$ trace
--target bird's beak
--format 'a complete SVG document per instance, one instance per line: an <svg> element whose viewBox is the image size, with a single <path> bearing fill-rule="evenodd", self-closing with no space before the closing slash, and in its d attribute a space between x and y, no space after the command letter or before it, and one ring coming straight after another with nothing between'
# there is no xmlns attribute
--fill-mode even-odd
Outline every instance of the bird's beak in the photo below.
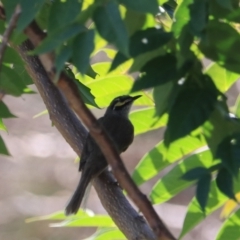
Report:
<svg viewBox="0 0 240 240"><path fill-rule="evenodd" d="M134 101L142 96L143 95L136 95L138 96L133 96L132 99L132 101Z"/></svg>

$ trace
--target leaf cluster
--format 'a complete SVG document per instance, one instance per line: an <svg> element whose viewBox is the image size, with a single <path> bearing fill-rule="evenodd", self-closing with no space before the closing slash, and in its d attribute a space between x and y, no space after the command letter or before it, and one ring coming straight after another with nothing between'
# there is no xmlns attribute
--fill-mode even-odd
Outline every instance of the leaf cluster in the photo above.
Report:
<svg viewBox="0 0 240 240"><path fill-rule="evenodd" d="M56 74L64 71L73 77L85 102L90 107L106 107L112 99L119 95L140 92L144 96L135 103L141 107L129 115L135 127L135 135L165 127L164 139L143 156L133 173L133 178L138 186L154 177L162 170L171 164L176 163L170 171L156 182L150 192L149 196L153 204L160 204L170 199L190 186L196 184L196 195L189 204L181 234L181 238L207 216L225 204L229 198L237 201L237 194L239 190L239 162L240 140L239 100L233 108L238 117L231 117L225 94L238 79L240 72L240 60L238 53L240 46L239 24L240 20L240 9L238 0L184 0L180 1L166 0L137 0L133 1L119 0L83 0L49 1L3 0L8 22L16 5L20 3L23 11L11 40L14 44L18 44L25 39L23 30L34 19L47 34L41 45L31 53L39 55L48 52L54 52ZM1 71L0 90L7 94L18 96L31 92L28 86L32 82L24 69L24 63L9 46L5 54ZM222 226L216 239L225 239L226 234L233 225L237 229L239 211L235 211ZM0 130L7 130L1 118L14 117L2 101L0 107ZM119 234L115 228L110 230L103 228L95 235L95 239L105 239L112 234ZM0 139L0 153L4 154L8 153L2 139ZM0 33L4 32L6 25L0 21ZM100 53L104 60L92 63ZM231 239L238 239L240 234L238 230ZM74 223L70 221L62 225L69 226ZM205 67L206 59L212 62ZM107 224L100 227L112 227Z"/></svg>

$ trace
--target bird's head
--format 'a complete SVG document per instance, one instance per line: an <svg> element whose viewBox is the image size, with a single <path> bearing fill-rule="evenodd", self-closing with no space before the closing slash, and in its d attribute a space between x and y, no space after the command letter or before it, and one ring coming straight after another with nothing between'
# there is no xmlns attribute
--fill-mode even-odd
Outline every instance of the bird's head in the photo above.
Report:
<svg viewBox="0 0 240 240"><path fill-rule="evenodd" d="M122 116L126 116L127 117L129 113L131 107L134 101L140 97L142 96L140 95L134 96L124 95L122 96L121 96L114 98L108 107L106 112L105 115L108 114L118 114Z"/></svg>

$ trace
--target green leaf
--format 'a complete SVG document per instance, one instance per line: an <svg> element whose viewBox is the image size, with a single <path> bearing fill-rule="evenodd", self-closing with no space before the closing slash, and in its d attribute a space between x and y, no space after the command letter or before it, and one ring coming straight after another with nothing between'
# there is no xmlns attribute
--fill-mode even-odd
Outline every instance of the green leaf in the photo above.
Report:
<svg viewBox="0 0 240 240"><path fill-rule="evenodd" d="M231 10L233 9L232 3L231 0L216 0L217 3L224 8Z"/></svg>
<svg viewBox="0 0 240 240"><path fill-rule="evenodd" d="M158 48L164 45L169 42L172 37L172 33L166 32L165 33L163 29L153 28L149 28L147 29L138 31L131 37L130 42L130 54L133 58L141 54Z"/></svg>
<svg viewBox="0 0 240 240"><path fill-rule="evenodd" d="M32 91L23 83L21 78L17 71L14 69L12 69L3 65L1 66L0 79L0 89L6 93L14 96L20 96L21 94L28 93L32 93Z"/></svg>
<svg viewBox="0 0 240 240"><path fill-rule="evenodd" d="M209 87L200 88L190 87L186 87L179 93L175 100L175 102L172 107L169 114L169 120L167 125L167 129L165 133L165 142L168 147L169 144L177 139L187 135L201 125L207 120L214 109L217 99L218 92L216 90ZM206 77L206 80L211 80ZM201 79L204 80L204 77Z"/></svg>
<svg viewBox="0 0 240 240"><path fill-rule="evenodd" d="M167 201L182 191L195 183L197 181L191 181L185 180L181 177L193 169L202 167L209 168L214 164L212 155L210 151L208 150L192 155L183 160L182 160L165 175L155 183L150 194L150 198L153 204L159 204ZM191 148L194 149L194 146L189 147L189 153ZM189 138L189 144L191 144L191 140ZM200 148L202 146L199 144ZM186 150L186 154L188 154L187 152Z"/></svg>
<svg viewBox="0 0 240 240"><path fill-rule="evenodd" d="M55 49L59 46L63 44L63 42L64 42L82 32L86 31L86 28L78 23L74 23L70 25L69 25L62 29L56 31L51 34L45 38L42 42L33 52L35 54L40 54L51 51Z"/></svg>
<svg viewBox="0 0 240 240"><path fill-rule="evenodd" d="M237 74L226 69L220 66L216 63L213 63L209 65L205 72L205 74L208 74L212 79L216 86L221 92L225 92L238 80L239 76L239 74Z"/></svg>
<svg viewBox="0 0 240 240"><path fill-rule="evenodd" d="M190 13L190 21L189 25L191 30L194 35L200 36L202 31L203 31L207 23L208 17L208 1L206 0L194 0L192 4L189 5Z"/></svg>
<svg viewBox="0 0 240 240"><path fill-rule="evenodd" d="M170 81L166 83L156 87L153 90L153 96L155 104L156 112L155 114L160 117L163 116L161 115L167 111L169 97L172 91L174 85L172 81Z"/></svg>
<svg viewBox="0 0 240 240"><path fill-rule="evenodd" d="M147 16L145 14L131 10L132 9L127 9L124 20L124 22L126 26L128 32L130 36L138 30L142 28L146 21ZM134 18L134 22L133 20Z"/></svg>
<svg viewBox="0 0 240 240"><path fill-rule="evenodd" d="M46 31L47 29L48 22L49 20L50 12L52 4L53 3L49 1L45 1L45 2L40 10L35 17L35 20L39 26L43 31Z"/></svg>
<svg viewBox="0 0 240 240"><path fill-rule="evenodd" d="M118 240L122 239L126 239L122 232L119 230L115 228L101 228L99 229L98 229L96 233L93 234L93 235L86 239L87 240L107 240L118 239Z"/></svg>
<svg viewBox="0 0 240 240"><path fill-rule="evenodd" d="M118 52L115 56L113 60L110 68L109 71L110 72L114 70L120 65L128 60L129 60L129 58L125 56L125 55L120 52Z"/></svg>
<svg viewBox="0 0 240 240"><path fill-rule="evenodd" d="M86 31L77 35L74 39L73 44L73 52L72 59L73 63L82 74L85 74L89 67L90 57L90 55L94 49L94 30L89 30L87 31Z"/></svg>
<svg viewBox="0 0 240 240"><path fill-rule="evenodd" d="M229 21L234 22L235 22L239 23L240 21L240 10L238 7L236 10L232 11L230 11L226 17Z"/></svg>
<svg viewBox="0 0 240 240"><path fill-rule="evenodd" d="M120 66L114 70L110 72L108 72L109 69L111 65L111 62L100 62L93 64L92 67L97 74L97 80L100 77L115 75L126 75L127 71L128 72L130 65L130 63L126 63Z"/></svg>
<svg viewBox="0 0 240 240"><path fill-rule="evenodd" d="M110 43L114 43L119 50L126 55L128 55L128 38L127 31L121 18L117 3L113 1L109 1L103 5L96 8L93 14L93 19L95 23L97 29L100 35Z"/></svg>
<svg viewBox="0 0 240 240"><path fill-rule="evenodd" d="M207 143L203 139L191 136L187 136L171 144L168 149L163 142L158 143L154 148L147 153L143 157L138 164L133 173L133 178L137 185L139 185L143 183L157 175L161 170L173 163L179 160L188 154L205 145Z"/></svg>
<svg viewBox="0 0 240 240"><path fill-rule="evenodd" d="M104 107L108 106L112 99L118 96L123 95L129 94L129 91L132 85L133 80L131 76L123 75L112 75L108 76L109 75L106 76L97 78L96 80L90 81L86 83L86 86L90 88L92 93L95 97L96 104L100 107ZM148 95L144 94L136 103L139 105L152 106L154 102L150 99ZM142 92L139 93L142 94Z"/></svg>
<svg viewBox="0 0 240 240"><path fill-rule="evenodd" d="M183 67L187 62L191 62L194 61L197 54L194 55L192 50L191 47L195 45L193 45L194 37L190 30L190 24L188 24L183 27L181 34L177 40L177 44L178 44L180 49L179 50L177 53L177 57L178 61L177 65L178 67L179 68Z"/></svg>
<svg viewBox="0 0 240 240"><path fill-rule="evenodd" d="M189 5L194 1L192 0L185 0L180 2L182 3L180 4L179 4L176 10L175 15L175 20L172 26L172 30L175 36L177 37L179 36L181 32L183 27L189 22L190 18L190 14Z"/></svg>
<svg viewBox="0 0 240 240"><path fill-rule="evenodd" d="M48 32L49 34L53 33L57 30L59 30L66 26L71 24L77 17L80 12L81 11L82 1L77 0L65 1L55 0L57 1L53 1L50 12L49 16L48 25Z"/></svg>
<svg viewBox="0 0 240 240"><path fill-rule="evenodd" d="M23 64L23 62L19 55L17 54L16 50L12 49L14 48L7 47L5 52L4 53L3 58L3 62L6 63L10 63L15 64L22 65L22 67L24 67Z"/></svg>
<svg viewBox="0 0 240 240"><path fill-rule="evenodd" d="M211 178L211 173L208 173L200 178L197 184L196 194L196 198L203 212L205 212L205 208L207 203L209 191L210 190Z"/></svg>
<svg viewBox="0 0 240 240"><path fill-rule="evenodd" d="M239 119L240 117L240 95L238 95L237 99L233 108L233 112Z"/></svg>
<svg viewBox="0 0 240 240"><path fill-rule="evenodd" d="M52 220L64 220L71 219L71 220L92 215L94 214L88 210L84 211L81 209L79 209L76 215L72 215L71 217L67 217L64 212L65 211L58 211L48 215L39 216L26 219L25 221L28 223L35 222L35 221Z"/></svg>
<svg viewBox="0 0 240 240"><path fill-rule="evenodd" d="M217 175L216 182L218 187L221 192L227 196L232 199L235 199L235 195L233 189L233 177L226 168L221 168L223 169L220 169Z"/></svg>
<svg viewBox="0 0 240 240"><path fill-rule="evenodd" d="M152 1L146 0L137 0L133 1L125 0L118 0L118 2L126 6L126 8L128 8L132 10L141 12L146 13L148 12L154 14L158 13L158 4L156 0L150 0Z"/></svg>
<svg viewBox="0 0 240 240"><path fill-rule="evenodd" d="M15 8L19 3L21 5L21 9L22 11L20 16L17 22L17 31L20 32L33 20L37 13L41 8L43 5L45 1L46 0L30 0L32 1L26 0L10 0L12 1L7 0L3 0L4 8L5 8L7 17L7 21L9 21L15 9Z"/></svg>
<svg viewBox="0 0 240 240"><path fill-rule="evenodd" d="M72 54L72 52L73 50L71 45L65 45L67 46L62 46L58 52L57 53L55 59L55 63L56 71L57 75L63 70L65 65L66 61L68 61Z"/></svg>
<svg viewBox="0 0 240 240"><path fill-rule="evenodd" d="M222 102L218 102L217 107L210 116L209 121L206 121L202 127L203 133L207 141L208 145L212 152L215 157L219 145L225 138L233 134L239 134L240 132L240 122L233 118L229 118L229 114L225 100L220 101Z"/></svg>
<svg viewBox="0 0 240 240"><path fill-rule="evenodd" d="M152 28L148 28L148 29L137 31L130 39L130 46L129 48L130 56L134 58L135 57L139 56L141 54L151 51L160 47L164 45L169 42L172 37L172 33L168 33L163 31L163 29ZM114 70L117 67L121 64L129 59L123 54L124 53L118 52L113 61L110 71Z"/></svg>
<svg viewBox="0 0 240 240"><path fill-rule="evenodd" d="M9 152L8 151L3 140L1 136L0 137L0 154L10 156Z"/></svg>
<svg viewBox="0 0 240 240"><path fill-rule="evenodd" d="M0 118L0 130L2 130L6 132L7 132L7 128L3 122L2 118ZM1 110L0 109L0 111L1 111Z"/></svg>
<svg viewBox="0 0 240 240"><path fill-rule="evenodd" d="M209 174L208 168L207 170L205 167L197 167L192 169L191 170L186 172L186 173L181 177L185 180L191 181L200 179L201 178L204 176Z"/></svg>
<svg viewBox="0 0 240 240"><path fill-rule="evenodd" d="M149 61L161 55L165 54L165 50L161 47L160 48L142 54L134 58L134 61L129 71L131 73L135 72L139 72L139 70L145 66Z"/></svg>
<svg viewBox="0 0 240 240"><path fill-rule="evenodd" d="M95 227L115 227L115 225L113 221L109 216L105 215L96 215L94 216L83 216L80 218L75 219L71 220L70 218L69 220L58 223L52 224L49 226L56 227Z"/></svg>
<svg viewBox="0 0 240 240"><path fill-rule="evenodd" d="M0 118L15 118L16 116L11 113L8 108L4 103L3 101L0 101Z"/></svg>
<svg viewBox="0 0 240 240"><path fill-rule="evenodd" d="M210 188L209 196L205 210L205 214L202 210L198 202L195 197L191 201L188 206L187 213L184 222L182 230L180 235L179 238L180 239L184 236L191 230L199 223L205 219L206 217L219 208L227 201L227 197L220 192L217 187L215 181L212 181Z"/></svg>
<svg viewBox="0 0 240 240"><path fill-rule="evenodd" d="M132 91L135 91L160 85L165 83L169 81L176 80L180 77L179 76L176 65L176 59L174 55L170 54L165 54L167 55L157 57L150 61L144 66L141 69L142 75L137 79L132 88Z"/></svg>
<svg viewBox="0 0 240 240"><path fill-rule="evenodd" d="M240 156L240 136L239 134L236 134L229 136L222 140L218 146L216 154L216 158L222 159L221 160L223 165L229 172L230 173L236 177L238 176L239 169L240 165L239 154Z"/></svg>
<svg viewBox="0 0 240 240"><path fill-rule="evenodd" d="M154 115L154 108L152 107L148 108L145 108L137 110L131 112L129 117L134 126L134 134L136 135L144 133L152 130L157 129L166 125L167 119L167 115L165 115L161 118L155 118Z"/></svg>
<svg viewBox="0 0 240 240"><path fill-rule="evenodd" d="M81 82L81 81L76 78L75 77L71 69L70 68L66 68L65 70L68 75L73 79L75 79L75 82L82 98L84 102L85 103L93 106L99 108L98 104L96 103L94 94L92 94L92 90L87 86Z"/></svg>
<svg viewBox="0 0 240 240"><path fill-rule="evenodd" d="M211 20L208 24L203 38L199 45L200 50L209 58L215 61L220 65L233 72L240 73L239 64L240 64L240 60L235 54L240 47L240 37L238 32L232 27L228 23L220 22L215 20Z"/></svg>
<svg viewBox="0 0 240 240"><path fill-rule="evenodd" d="M240 221L240 209L239 209L234 213L227 219L225 221L222 225L217 235L216 240L227 240L225 239L238 240L240 237L240 227L239 229Z"/></svg>
<svg viewBox="0 0 240 240"><path fill-rule="evenodd" d="M84 102L87 104L89 104L93 106L98 108L98 105L96 104L95 97L91 92L91 89L86 86L79 81L76 81L78 89Z"/></svg>
<svg viewBox="0 0 240 240"><path fill-rule="evenodd" d="M44 110L34 115L33 118L37 118L42 116L48 114L48 110L46 110L48 109Z"/></svg>

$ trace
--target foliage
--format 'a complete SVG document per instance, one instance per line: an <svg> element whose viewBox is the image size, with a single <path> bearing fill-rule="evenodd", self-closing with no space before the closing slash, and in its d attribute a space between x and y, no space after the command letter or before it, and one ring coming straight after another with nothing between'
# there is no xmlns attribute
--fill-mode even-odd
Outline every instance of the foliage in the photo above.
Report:
<svg viewBox="0 0 240 240"><path fill-rule="evenodd" d="M34 53L39 54L50 51L55 51L55 64L57 72L66 71L73 76L88 107L106 107L113 97L124 94L141 92L143 96L135 104L142 107L132 112L130 117L135 126L137 135L166 126L164 137L154 148L143 156L133 173L133 178L138 185L142 184L157 175L162 170L175 162L175 166L166 175L158 179L150 193L150 198L153 204L159 204L170 199L191 185L196 184L196 195L189 204L180 239L207 216L228 202L228 198L234 199L239 190L238 183L239 176L240 124L238 118L230 117L225 95L226 91L238 80L240 72L240 59L237 54L240 48L239 24L240 20L240 8L237 0L184 0L180 1L154 0L139 0L131 1L119 0L95 0L37 1L15 0L9 1L3 0L8 22L17 3L21 4L23 11L11 40L14 44L18 44L25 39L22 30L34 19L48 35ZM32 83L24 68L23 62L13 49L8 47L5 53L1 70L0 91L18 97L32 91L27 86ZM43 219L64 220L59 226L97 226L101 229L90 239L107 239L123 237L107 216L92 216L85 214L72 219L62 217L50 216ZM231 233L231 240L240 238L239 223L239 210L236 210L223 224L216 239L225 239ZM0 130L7 130L2 119L14 117L2 101L0 107ZM100 53L105 54L105 60L91 65L93 58ZM0 154L8 154L6 147L0 137ZM211 65L204 67L203 62L204 58L211 59ZM6 25L0 21L0 33L4 32ZM239 99L234 110L239 118ZM135 81L133 76L137 76Z"/></svg>

